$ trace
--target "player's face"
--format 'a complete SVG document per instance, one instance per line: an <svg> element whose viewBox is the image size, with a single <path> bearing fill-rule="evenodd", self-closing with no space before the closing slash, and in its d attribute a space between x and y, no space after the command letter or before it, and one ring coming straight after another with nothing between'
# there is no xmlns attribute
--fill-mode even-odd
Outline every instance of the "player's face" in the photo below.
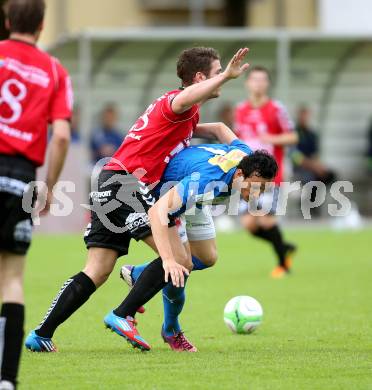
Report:
<svg viewBox="0 0 372 390"><path fill-rule="evenodd" d="M241 195L242 199L246 201L246 202L254 200L259 198L259 197L265 190L266 184L271 180L265 179L264 179L255 175L250 176L252 177L247 178L242 181Z"/></svg>
<svg viewBox="0 0 372 390"><path fill-rule="evenodd" d="M269 78L266 72L262 71L254 71L249 74L245 84L248 91L251 95L260 96L266 95L268 92L270 84Z"/></svg>
<svg viewBox="0 0 372 390"><path fill-rule="evenodd" d="M209 79L214 77L218 75L222 72L222 69L221 64L219 60L213 60L211 65L211 69L209 74L207 78ZM221 88L217 88L211 95L210 98L216 98L220 96L221 92Z"/></svg>
<svg viewBox="0 0 372 390"><path fill-rule="evenodd" d="M301 109L299 112L298 117L298 121L301 125L305 126L309 123L310 119L310 111L307 109Z"/></svg>
<svg viewBox="0 0 372 390"><path fill-rule="evenodd" d="M103 125L108 127L109 128L114 128L117 124L117 114L115 110L111 109L108 109L103 112L102 121L103 121Z"/></svg>

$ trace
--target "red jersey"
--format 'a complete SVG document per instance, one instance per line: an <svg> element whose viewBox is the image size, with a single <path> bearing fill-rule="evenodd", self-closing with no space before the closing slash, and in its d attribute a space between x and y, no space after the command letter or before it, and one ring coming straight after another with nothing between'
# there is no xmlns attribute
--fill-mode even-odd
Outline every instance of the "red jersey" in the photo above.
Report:
<svg viewBox="0 0 372 390"><path fill-rule="evenodd" d="M199 105L194 105L188 110L181 114L175 114L171 107L171 102L181 90L173 90L156 99L138 119L129 131L122 144L105 167L105 169L112 170L125 170L130 173L132 173L137 170L141 180L146 183L154 183L160 180L167 165L171 158L190 144L190 140L192 136L199 119Z"/></svg>
<svg viewBox="0 0 372 390"><path fill-rule="evenodd" d="M58 119L67 119L71 118L72 100L72 93L71 82L67 72L56 59L31 44L15 40L0 41L0 154L13 155L22 155L32 162L37 166L42 165L44 161L47 142L47 129L48 123Z"/></svg>
<svg viewBox="0 0 372 390"><path fill-rule="evenodd" d="M274 156L278 165L278 173L274 181L278 186L283 179L284 159L284 147L265 143L260 140L260 135L267 134L276 135L294 131L294 127L284 106L279 101L270 100L260 107L256 108L248 101L242 103L237 106L235 112L235 131L238 137L249 145L252 150L257 150L262 149L267 151Z"/></svg>

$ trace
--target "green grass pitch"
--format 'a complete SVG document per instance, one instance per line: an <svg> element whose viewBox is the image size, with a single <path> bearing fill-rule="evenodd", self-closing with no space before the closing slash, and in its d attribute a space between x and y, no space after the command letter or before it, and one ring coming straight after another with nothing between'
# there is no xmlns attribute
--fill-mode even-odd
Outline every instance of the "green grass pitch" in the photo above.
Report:
<svg viewBox="0 0 372 390"><path fill-rule="evenodd" d="M213 269L193 273L188 284L186 305L181 320L187 335L200 351L195 354L174 353L160 339L162 308L159 295L146 306L147 312L143 315L138 315L140 332L153 347L152 352L144 353L132 349L123 339L103 328L103 316L118 304L127 293L127 288L118 277L119 265L126 263L138 263L155 257L143 244L133 244L130 256L119 260L114 272L106 284L91 297L89 301L56 332L54 339L59 349L58 354L36 354L24 350L20 375L20 389L157 389L161 390L176 389L287 389L372 389L372 231L350 232L321 231L288 231L286 236L298 244L300 249L295 261L293 275L283 280L271 280L268 276L275 261L269 245L240 233L218 235L219 261ZM26 290L27 312L26 333L39 323L62 283L81 269L85 261L86 253L80 236L36 236L27 261ZM259 300L264 308L264 323L253 335L233 335L223 324L223 307L229 299L237 295L250 295Z"/></svg>

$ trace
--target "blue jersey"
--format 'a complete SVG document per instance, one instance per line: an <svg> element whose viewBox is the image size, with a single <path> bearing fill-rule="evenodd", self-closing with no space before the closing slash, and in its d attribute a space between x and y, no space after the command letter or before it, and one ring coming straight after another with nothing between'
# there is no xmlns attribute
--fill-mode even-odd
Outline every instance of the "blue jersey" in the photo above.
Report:
<svg viewBox="0 0 372 390"><path fill-rule="evenodd" d="M234 174L241 159L246 155L253 152L244 142L235 139L230 145L220 144L203 144L186 148L176 155L169 163L163 175L161 182L157 187L157 191L162 195L175 185L177 190L182 200L182 208L175 214L179 214L192 207L199 204L215 204L219 203L231 195L231 186Z"/></svg>

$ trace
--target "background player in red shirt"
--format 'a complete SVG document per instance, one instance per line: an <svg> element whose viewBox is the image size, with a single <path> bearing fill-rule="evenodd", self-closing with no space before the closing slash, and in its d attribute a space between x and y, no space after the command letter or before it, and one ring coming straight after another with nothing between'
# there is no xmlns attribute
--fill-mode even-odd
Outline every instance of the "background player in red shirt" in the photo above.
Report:
<svg viewBox="0 0 372 390"><path fill-rule="evenodd" d="M27 349L40 352L52 352L56 350L51 338L58 326L68 318L89 299L96 289L106 281L114 268L117 258L127 254L131 239L142 240L156 251L147 213L156 200L151 186L159 181L170 159L189 144L190 138L194 135L208 138L214 134L223 144L225 131L231 132L222 124L198 124L200 105L208 100L219 96L221 86L226 82L242 75L249 65L241 63L248 52L247 48L241 49L235 54L224 71L222 71L219 55L213 48L196 47L182 51L177 63L177 74L182 82L182 88L167 92L152 103L133 125L121 146L99 174L97 186L91 193L92 218L84 237L88 252L88 257L85 268L65 282L39 327L31 332L25 342ZM105 320L106 325L122 336L128 339L136 347L147 350L151 347L139 336L135 326L135 322L131 316L122 316L130 306L137 310L141 305L141 300L147 301L161 289L164 281L171 280L176 287L184 286L184 274L188 274L193 265L188 247L184 247L174 222L172 220L169 229L173 256L169 258L157 258L147 266L141 275L142 283L133 287L132 292L109 316L114 321L109 323Z"/></svg>
<svg viewBox="0 0 372 390"><path fill-rule="evenodd" d="M276 278L284 276L288 272L291 265L290 256L296 247L283 241L282 234L275 215L280 184L283 180L285 146L296 144L298 140L293 124L289 117L285 108L281 103L270 98L268 94L270 86L270 76L267 69L259 65L250 70L245 85L249 94L248 100L238 105L235 112L235 129L237 136L248 144L254 150L264 149L275 157L279 167L277 175L274 181L275 185L273 190L262 195L260 199L260 206L268 206L270 212L266 215L257 216L250 214L247 206L243 205L241 220L243 227L254 235L270 242L278 256L278 266L272 271L272 276Z"/></svg>
<svg viewBox="0 0 372 390"><path fill-rule="evenodd" d="M51 122L53 131L50 143L50 155L46 183L49 190L46 203L41 213L47 213L52 199L52 189L57 180L63 165L70 139L69 119L71 115L72 97L71 84L67 73L56 59L38 49L35 45L41 31L44 17L45 5L43 0L10 0L7 6L7 24L10 30L10 39L0 42L0 228L0 296L2 304L0 318L0 348L1 376L0 389L10 389L15 388L23 336L24 312L23 279L25 257L31 241L32 229L31 215L22 208L22 195L30 191L28 183L35 180L36 167L43 165L47 142L47 126Z"/></svg>

